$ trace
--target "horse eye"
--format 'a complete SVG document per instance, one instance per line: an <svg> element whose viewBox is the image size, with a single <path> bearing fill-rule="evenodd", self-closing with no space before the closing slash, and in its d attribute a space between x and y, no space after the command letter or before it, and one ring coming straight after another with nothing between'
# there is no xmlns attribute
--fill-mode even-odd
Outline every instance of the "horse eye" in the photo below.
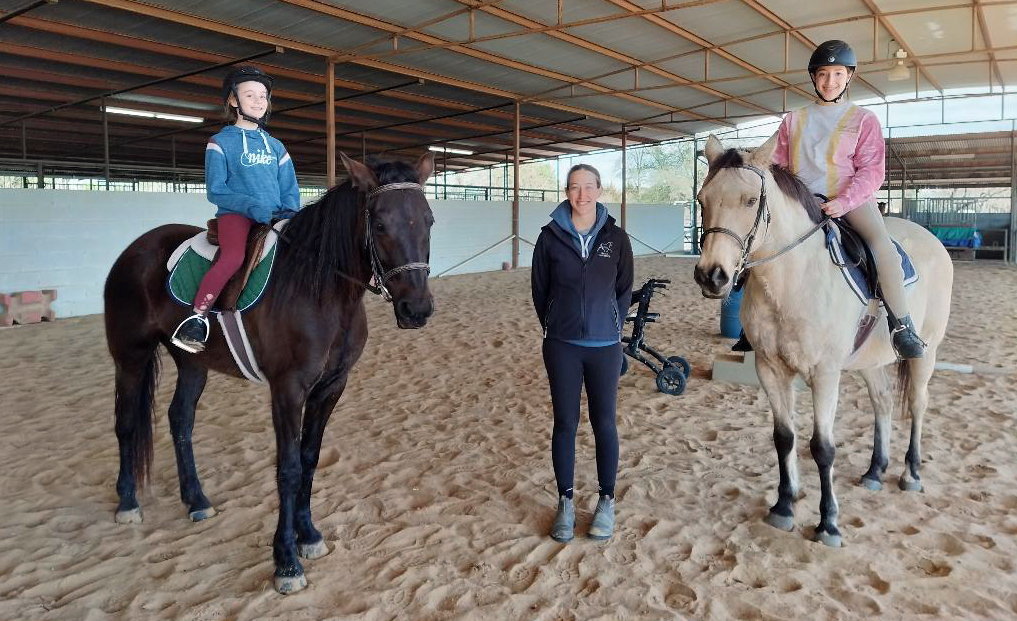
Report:
<svg viewBox="0 0 1017 621"><path fill-rule="evenodd" d="M375 220L373 224L376 231L379 232L384 232L385 228L383 223L379 220Z"/></svg>
<svg viewBox="0 0 1017 621"><path fill-rule="evenodd" d="M747 201L747 205L750 206L754 206L757 202L758 199L756 197L752 197Z"/></svg>

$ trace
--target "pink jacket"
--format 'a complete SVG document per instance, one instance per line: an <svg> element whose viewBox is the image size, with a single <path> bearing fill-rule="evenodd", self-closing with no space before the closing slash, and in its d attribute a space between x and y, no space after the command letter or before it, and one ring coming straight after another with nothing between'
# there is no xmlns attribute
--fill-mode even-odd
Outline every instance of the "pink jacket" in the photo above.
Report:
<svg viewBox="0 0 1017 621"><path fill-rule="evenodd" d="M817 130L815 122L809 124L809 116L818 105L812 104L785 115L778 130L778 141L773 157L773 163L790 170L801 177L813 192L825 194L831 200L835 198L849 210L859 207L870 200L883 183L885 174L885 145L879 120L873 112L851 104L837 122L832 131Z"/></svg>

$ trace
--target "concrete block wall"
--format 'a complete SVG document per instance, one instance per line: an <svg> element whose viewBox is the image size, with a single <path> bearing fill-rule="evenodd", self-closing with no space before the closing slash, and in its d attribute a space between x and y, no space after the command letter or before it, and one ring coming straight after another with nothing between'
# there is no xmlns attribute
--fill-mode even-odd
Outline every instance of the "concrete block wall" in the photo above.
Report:
<svg viewBox="0 0 1017 621"><path fill-rule="evenodd" d="M164 193L96 192L40 189L0 189L0 292L8 293L27 290L57 289L58 295L52 306L58 318L103 312L102 291L106 276L117 256L136 238L149 229L171 222L203 225L215 210L202 194Z"/></svg>
<svg viewBox="0 0 1017 621"><path fill-rule="evenodd" d="M38 189L0 189L0 293L48 289L60 292L52 306L58 318L103 312L102 291L106 276L117 256L135 239L147 230L172 222L203 226L215 211L203 194L167 193L94 192ZM439 274L511 234L511 203L502 201L431 201L436 223L432 230L431 274ZM663 247L682 234L682 209L667 205L629 205L626 213L631 234L657 248L671 250ZM556 202L532 202L520 204L520 236L534 243ZM500 270L504 262L511 262L511 241L449 272L453 274ZM530 266L533 246L520 241L520 266ZM636 255L653 252L634 240L633 249ZM608 205L609 210L617 219L618 205Z"/></svg>

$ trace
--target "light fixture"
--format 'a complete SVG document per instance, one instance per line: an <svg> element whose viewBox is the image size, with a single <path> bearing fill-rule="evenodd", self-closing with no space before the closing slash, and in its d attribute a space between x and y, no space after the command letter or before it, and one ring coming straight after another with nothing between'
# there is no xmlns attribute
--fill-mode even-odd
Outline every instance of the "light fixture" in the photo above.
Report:
<svg viewBox="0 0 1017 621"><path fill-rule="evenodd" d="M975 159L975 153L961 153L959 154L936 154L928 156L932 160L954 160Z"/></svg>
<svg viewBox="0 0 1017 621"><path fill-rule="evenodd" d="M441 152L445 153L465 155L471 155L475 152L467 150L441 146L429 146L429 150L437 152Z"/></svg>
<svg viewBox="0 0 1017 621"><path fill-rule="evenodd" d="M903 48L899 47L894 54L894 61L888 75L888 81L902 81L910 78L910 70L905 64L905 60L907 57L907 53Z"/></svg>
<svg viewBox="0 0 1017 621"><path fill-rule="evenodd" d="M103 108L107 113L158 119L194 123L202 123L204 118L190 116L139 110L109 106Z"/></svg>

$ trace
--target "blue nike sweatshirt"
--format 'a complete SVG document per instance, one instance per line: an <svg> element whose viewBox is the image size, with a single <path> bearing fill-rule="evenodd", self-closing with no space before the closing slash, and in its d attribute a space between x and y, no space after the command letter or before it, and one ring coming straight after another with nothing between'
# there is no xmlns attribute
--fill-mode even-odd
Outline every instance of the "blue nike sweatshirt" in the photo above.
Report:
<svg viewBox="0 0 1017 621"><path fill-rule="evenodd" d="M240 214L260 223L268 223L276 215L282 216L288 211L297 211L300 207L300 196L292 160L281 142L260 129L246 130L230 124L211 138L206 146L205 167L207 199L218 208L216 215Z"/></svg>

